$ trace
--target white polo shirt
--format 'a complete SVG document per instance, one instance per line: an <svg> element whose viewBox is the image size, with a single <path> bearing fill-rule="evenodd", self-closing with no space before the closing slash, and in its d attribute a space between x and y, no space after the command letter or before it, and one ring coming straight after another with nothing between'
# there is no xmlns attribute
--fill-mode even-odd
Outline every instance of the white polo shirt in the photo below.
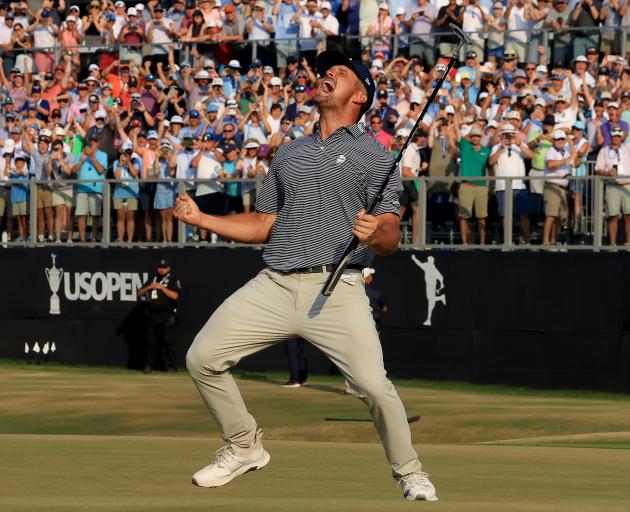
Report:
<svg viewBox="0 0 630 512"><path fill-rule="evenodd" d="M523 154L519 146L512 144L510 148L503 148L500 144L496 144L491 151L491 157L500 151L501 153L497 162L493 167L493 174L497 177L518 177L525 176L526 172ZM523 180L516 179L511 181L513 190L523 189L526 188L525 184ZM505 191L507 183L503 180L495 180L495 191Z"/></svg>
<svg viewBox="0 0 630 512"><path fill-rule="evenodd" d="M572 171L572 167L568 162L562 165L553 169L548 168L548 162L566 159L570 154L569 147L566 143L564 149L560 151L554 147L549 148L545 155L545 168L544 173L546 178L545 182L553 184L566 188L569 184L569 180L564 177L570 176ZM551 177L559 177L557 178L551 179Z"/></svg>
<svg viewBox="0 0 630 512"><path fill-rule="evenodd" d="M416 176L418 176L421 165L421 159L419 149L412 141L406 149L401 159L400 172L402 177L403 167L409 167Z"/></svg>
<svg viewBox="0 0 630 512"><path fill-rule="evenodd" d="M630 151L626 143L622 143L617 150L616 150L610 146L604 146L598 153L596 164L596 170L608 170L612 169L613 165L617 165L617 176L627 176L628 178L614 179L617 184L630 184Z"/></svg>
<svg viewBox="0 0 630 512"><path fill-rule="evenodd" d="M215 158L213 154L206 152L200 158L198 163L196 177L201 180L209 179L214 181L206 183L198 183L195 195L200 196L223 191L222 185L217 181L216 181L222 168L221 163Z"/></svg>
<svg viewBox="0 0 630 512"><path fill-rule="evenodd" d="M554 115L556 123L555 129L571 128L575 123L577 119L577 109L571 106L570 106L561 112L557 111Z"/></svg>

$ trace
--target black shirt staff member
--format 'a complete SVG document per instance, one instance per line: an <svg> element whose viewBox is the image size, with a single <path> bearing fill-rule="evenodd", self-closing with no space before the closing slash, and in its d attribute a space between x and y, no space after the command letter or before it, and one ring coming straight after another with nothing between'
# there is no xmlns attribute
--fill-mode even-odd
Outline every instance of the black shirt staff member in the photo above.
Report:
<svg viewBox="0 0 630 512"><path fill-rule="evenodd" d="M180 297L181 287L180 281L173 276L170 264L167 260L161 259L157 266L155 275L147 281L137 293L138 297L143 298L147 306L147 324L146 359L144 373L151 373L157 359L158 351L163 347L168 372L173 372L177 370L175 346L171 331L175 324L176 303Z"/></svg>
<svg viewBox="0 0 630 512"><path fill-rule="evenodd" d="M321 349L339 368L351 385L365 396L396 480L400 481L405 499L437 500L434 487L424 472L412 444L406 413L393 385L386 377L380 343L374 324L360 269L369 266L374 254L387 256L396 250L400 239L399 219L401 184L400 173L395 173L389 178L383 199L371 216L364 212L393 166L393 158L381 144L368 136L365 126L357 122L372 103L376 87L368 69L360 61L352 61L337 51L325 51L317 56L317 71L322 78L313 100L320 112L320 121L311 134L279 147L257 199L256 211L223 217L203 214L187 194L177 199L175 215L180 220L237 241L251 243L267 243L263 256L267 267L224 302L214 313L196 337L187 354L187 367L209 410L219 425L227 445L218 451L214 461L193 475L193 483L207 488L224 485L240 474L264 467L271 458L261 442L262 432L245 406L229 369L242 358L284 340L299 336ZM339 260L353 233L361 243L335 291L330 297L323 297L321 291L334 263Z"/></svg>

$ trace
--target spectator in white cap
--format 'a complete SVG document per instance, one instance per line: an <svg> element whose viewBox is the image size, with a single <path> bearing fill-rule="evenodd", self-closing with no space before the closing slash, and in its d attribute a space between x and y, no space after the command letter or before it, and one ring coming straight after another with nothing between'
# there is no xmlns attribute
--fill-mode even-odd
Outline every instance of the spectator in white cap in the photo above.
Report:
<svg viewBox="0 0 630 512"><path fill-rule="evenodd" d="M620 119L620 106L618 102L613 101L608 103L606 110L608 116L608 120L599 126L596 136L596 141L599 146L607 146L611 144L612 140L611 134L613 126L618 126L625 132L624 140L628 136L629 130L628 123Z"/></svg>
<svg viewBox="0 0 630 512"><path fill-rule="evenodd" d="M134 7L127 8L127 22L120 29L117 39L118 43L122 45L120 51L120 59L140 63L142 59L142 46L145 40L145 26L138 20L137 11Z"/></svg>
<svg viewBox="0 0 630 512"><path fill-rule="evenodd" d="M260 143L254 139L250 139L245 141L242 152L242 162L241 177L250 179L265 174L265 168L260 165L258 154L260 147ZM243 199L243 207L245 212L249 212L254 211L256 199L256 183L243 182L241 191Z"/></svg>
<svg viewBox="0 0 630 512"><path fill-rule="evenodd" d="M245 30L248 35L248 40L255 40L257 45L257 55L263 64L269 64L274 62L274 55L270 46L271 34L274 30L274 26L272 18L266 15L266 3L262 0L256 0L251 13L245 24Z"/></svg>
<svg viewBox="0 0 630 512"><path fill-rule="evenodd" d="M52 206L54 210L55 239L58 243L62 241L62 234L65 229L68 242L72 244L72 235L73 225L72 212L74 192L72 184L60 183L53 187L52 194ZM69 180L75 177L73 173L74 157L61 139L58 131L59 127L55 129L55 137L51 145L51 154L47 164L46 171L51 176L54 181Z"/></svg>
<svg viewBox="0 0 630 512"><path fill-rule="evenodd" d="M435 61L435 39L431 34L433 25L436 19L437 13L437 8L427 0L417 0L417 4L412 7L408 12L408 16L405 21L405 25L410 34L410 55L418 55L426 68L427 69L433 65Z"/></svg>
<svg viewBox="0 0 630 512"><path fill-rule="evenodd" d="M42 9L39 14L34 23L29 29L33 35L33 45L35 49L43 49L34 53L34 62L37 73L48 73L53 71L55 64L55 58L53 50L56 45L59 29L53 21L50 10L46 9ZM52 4L50 0L45 1Z"/></svg>
<svg viewBox="0 0 630 512"><path fill-rule="evenodd" d="M611 142L599 151L595 167L596 175L612 177L606 184L606 210L609 240L610 245L616 245L617 239L619 216L623 214L625 229L625 245L630 244L630 153L628 145L624 143L625 133L622 127L618 125L614 125L611 130Z"/></svg>
<svg viewBox="0 0 630 512"><path fill-rule="evenodd" d="M153 208L160 213L161 221L162 242L169 243L173 241L174 228L173 223L173 211L177 190L177 182L164 182L157 184L154 199ZM158 156L154 159L152 168L151 177L158 179L171 179L175 177L176 171L176 153L171 142L163 139L160 143Z"/></svg>
<svg viewBox="0 0 630 512"><path fill-rule="evenodd" d="M495 177L507 177L520 178L526 176L525 158L532 159L533 153L529 147L517 138L517 133L513 125L506 124L499 130L500 142L492 147L488 164L492 167L492 172ZM513 217L519 216L520 234L524 243L529 244L530 240L530 229L527 205L527 191L523 179L512 179L513 203ZM498 202L498 212L500 217L504 218L506 214L505 207L506 180L495 180L494 187Z"/></svg>
<svg viewBox="0 0 630 512"><path fill-rule="evenodd" d="M71 60L73 65L78 68L80 66L79 51L79 47L83 40L83 34L77 25L78 20L77 16L69 15L66 19L64 24L58 35L60 45L64 51L68 52L68 54L73 56Z"/></svg>
<svg viewBox="0 0 630 512"><path fill-rule="evenodd" d="M575 146L564 130L555 129L552 134L552 147L545 153L545 183L543 196L544 198L545 220L543 231L543 245L555 245L562 224L567 221L569 212L567 198L567 191L576 155Z"/></svg>
<svg viewBox="0 0 630 512"><path fill-rule="evenodd" d="M495 62L503 57L505 45L505 33L507 25L504 15L504 5L500 2L496 1L492 4L492 8L486 19L487 37L486 43L487 57L489 62Z"/></svg>
<svg viewBox="0 0 630 512"><path fill-rule="evenodd" d="M238 130L242 132L244 140L255 139L261 144L266 144L267 138L271 133L271 128L264 115L263 116L264 108L258 103L250 103L249 106L248 111L242 118L238 126Z"/></svg>
<svg viewBox="0 0 630 512"><path fill-rule="evenodd" d="M118 39L122 27L128 23L128 21L125 3L121 0L117 0L114 5L115 10L114 12L116 19L113 25L113 34L116 39Z"/></svg>
<svg viewBox="0 0 630 512"><path fill-rule="evenodd" d="M306 0L305 6L301 6L297 14L300 25L300 31L299 35L300 41L300 60L306 59L310 66L313 67L315 63L315 57L317 49L317 43L316 39L317 31L313 26L322 22L323 16L321 12L319 12L317 0Z"/></svg>
<svg viewBox="0 0 630 512"><path fill-rule="evenodd" d="M26 241L28 205L28 198L29 188L27 182L29 178L29 170L27 164L28 155L21 151L16 150L12 161L6 160L9 164L7 169L5 165L5 177L8 173L8 179L23 181L24 183L15 183L11 185L10 192L11 214L13 218L17 219L19 242Z"/></svg>
<svg viewBox="0 0 630 512"><path fill-rule="evenodd" d="M146 42L151 44L151 72L157 72L157 62L161 62L163 66L168 64L169 47L177 38L177 31L175 23L169 18L165 17L165 7L158 3L153 9L154 19L146 26Z"/></svg>
<svg viewBox="0 0 630 512"><path fill-rule="evenodd" d="M378 54L387 61L391 59L391 36L394 32L394 26L393 21L389 13L389 7L388 3L383 1L378 6L378 14L372 23L368 26L366 35L374 38L370 39L371 47L371 56L374 60ZM326 16L323 10L324 3L330 5L327 1L322 4L322 14Z"/></svg>
<svg viewBox="0 0 630 512"><path fill-rule="evenodd" d="M573 77L575 83L576 89L580 90L584 84L587 88L592 88L596 86L596 81L595 79L588 70L589 62L587 58L583 55L578 55L573 61L574 70Z"/></svg>
<svg viewBox="0 0 630 512"><path fill-rule="evenodd" d="M571 91L571 96L569 97L564 94L558 94L555 99L555 112L556 128L563 129L568 132L571 128L577 119L578 109L578 95L573 78L572 73L568 70L562 70L569 82Z"/></svg>

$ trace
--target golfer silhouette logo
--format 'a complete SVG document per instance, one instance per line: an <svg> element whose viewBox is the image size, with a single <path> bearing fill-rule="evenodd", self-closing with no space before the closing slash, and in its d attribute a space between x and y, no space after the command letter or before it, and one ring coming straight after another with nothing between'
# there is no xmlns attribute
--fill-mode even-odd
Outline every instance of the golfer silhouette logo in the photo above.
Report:
<svg viewBox="0 0 630 512"><path fill-rule="evenodd" d="M439 302L446 306L446 295L441 293L444 289L444 278L437 268L433 256L429 256L426 262L422 262L413 254L411 258L415 264L423 270L425 279L425 286L428 306L427 317L423 324L426 326L431 326L431 318L436 303Z"/></svg>

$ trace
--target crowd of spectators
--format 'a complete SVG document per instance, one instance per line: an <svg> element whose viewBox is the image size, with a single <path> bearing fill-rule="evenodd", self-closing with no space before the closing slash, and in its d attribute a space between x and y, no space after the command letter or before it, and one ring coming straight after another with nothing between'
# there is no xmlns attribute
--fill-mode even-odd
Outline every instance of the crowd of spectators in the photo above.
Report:
<svg viewBox="0 0 630 512"><path fill-rule="evenodd" d="M325 48L337 48L368 64L378 86L374 104L363 118L369 133L397 156L458 42L445 28L453 22L472 35L473 45L462 51L457 69L450 73L403 157L400 168L404 177L458 175L469 178L457 186L439 179L430 183L428 214L457 218L463 243L485 243L488 211L505 216L505 181L485 182L483 176L548 176L537 181L512 180L513 204L522 242L530 243L531 219L544 216L543 243L553 244L571 212L571 229L579 232L587 183L569 178L587 175L587 159L595 161L594 173L612 177L605 193L610 241L616 243L618 218L626 217L626 240L630 240L630 155L626 149L630 118L630 74L619 27L626 24L628 0L511 0L507 3L472 0L360 1L264 0L222 2L218 0L150 0L144 4L92 0L89 4L65 6L65 0L44 0L36 11L25 2L0 3L0 147L0 225L3 241L28 239L29 201L36 200L37 240L63 242L98 240L103 209L103 178L115 180L111 187L116 241L174 242L173 205L179 186L193 194L204 212L221 215L253 209L255 202L255 178L264 176L277 147L314 131L319 114L310 100L317 90L314 57ZM417 241L419 210L417 185L407 181L401 203ZM217 240L212 233L186 231L194 240ZM37 181L36 193L29 191L29 176ZM476 221L478 237L472 235L472 221Z"/></svg>

